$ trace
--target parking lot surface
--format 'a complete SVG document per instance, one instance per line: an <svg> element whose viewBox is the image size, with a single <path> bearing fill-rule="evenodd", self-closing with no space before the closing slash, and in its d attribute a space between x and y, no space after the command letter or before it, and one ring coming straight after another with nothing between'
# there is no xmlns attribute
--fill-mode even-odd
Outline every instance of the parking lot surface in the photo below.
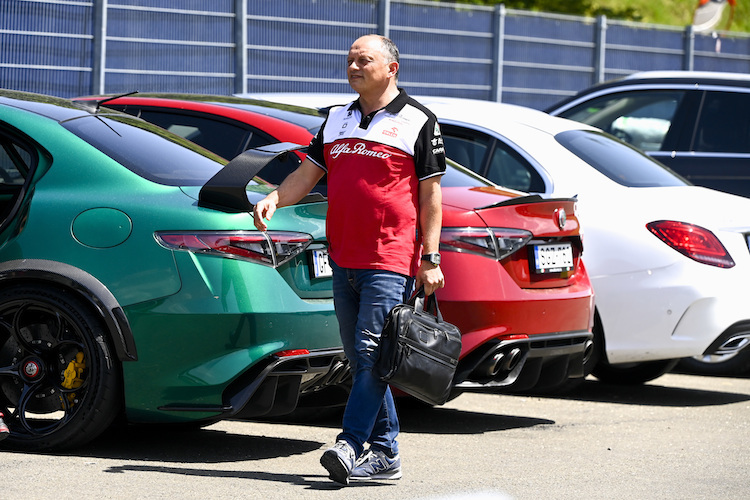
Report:
<svg viewBox="0 0 750 500"><path fill-rule="evenodd" d="M344 488L330 481L318 461L323 450L335 441L340 417L335 415L309 422L221 422L199 431L129 429L68 453L42 454L0 452L1 498L72 499L114 498L173 499L275 498L312 499L585 499L738 499L750 497L747 475L750 428L750 378L722 378L670 373L644 386L618 387L587 380L582 386L563 396L498 395L485 393L465 394L442 407L429 409L410 404L401 407L402 432L400 439L404 476L400 481L357 483Z"/></svg>

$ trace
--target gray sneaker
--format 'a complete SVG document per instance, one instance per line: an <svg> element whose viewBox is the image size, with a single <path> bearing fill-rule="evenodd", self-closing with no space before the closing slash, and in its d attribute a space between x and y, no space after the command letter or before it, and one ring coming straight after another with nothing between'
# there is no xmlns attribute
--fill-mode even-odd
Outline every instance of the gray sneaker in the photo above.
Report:
<svg viewBox="0 0 750 500"><path fill-rule="evenodd" d="M329 472L330 479L341 484L347 485L349 482L349 477L354 465L356 457L355 452L351 445L345 440L338 440L334 446L325 451L320 460L321 465Z"/></svg>
<svg viewBox="0 0 750 500"><path fill-rule="evenodd" d="M401 461L398 454L393 458L389 458L385 453L379 450L368 449L358 460L351 474L351 480L396 480L402 477Z"/></svg>

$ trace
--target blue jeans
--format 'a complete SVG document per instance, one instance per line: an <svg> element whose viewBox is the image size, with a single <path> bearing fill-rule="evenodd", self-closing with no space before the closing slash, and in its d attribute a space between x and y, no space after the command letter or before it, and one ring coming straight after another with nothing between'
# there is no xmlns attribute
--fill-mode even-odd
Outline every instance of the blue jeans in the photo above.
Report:
<svg viewBox="0 0 750 500"><path fill-rule="evenodd" d="M405 300L406 288L413 286L413 279L394 272L375 270L342 268L331 262L333 270L333 290L335 310L340 327L342 344L352 370L353 384L343 417L343 431L337 438L345 440L352 446L358 456L362 454L365 443L369 442L372 447L393 455L398 454L398 444L396 440L400 428L393 397L387 383L383 382L372 371L379 352L380 337L386 316L395 305Z"/></svg>

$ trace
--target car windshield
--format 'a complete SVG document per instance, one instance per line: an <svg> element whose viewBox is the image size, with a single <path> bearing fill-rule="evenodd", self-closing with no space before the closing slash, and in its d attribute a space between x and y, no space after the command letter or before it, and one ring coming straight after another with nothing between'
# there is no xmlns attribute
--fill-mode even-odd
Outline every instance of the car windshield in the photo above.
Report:
<svg viewBox="0 0 750 500"><path fill-rule="evenodd" d="M178 186L202 186L223 167L227 161L180 137L139 119L125 115L110 115L90 115L66 121L62 123L65 128L95 147L136 174L153 182L165 185Z"/></svg>
<svg viewBox="0 0 750 500"><path fill-rule="evenodd" d="M589 130L572 130L556 134L555 139L562 145L591 166L617 183L627 187L655 187L691 185L691 183L640 151L603 133Z"/></svg>

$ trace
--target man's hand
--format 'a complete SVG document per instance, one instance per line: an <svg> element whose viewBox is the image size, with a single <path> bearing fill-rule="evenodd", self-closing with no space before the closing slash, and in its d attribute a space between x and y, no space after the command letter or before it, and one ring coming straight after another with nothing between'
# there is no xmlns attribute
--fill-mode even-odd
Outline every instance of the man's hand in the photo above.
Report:
<svg viewBox="0 0 750 500"><path fill-rule="evenodd" d="M268 228L265 220L270 220L275 212L277 206L276 202L271 195L269 195L255 205L253 212L254 216L254 224L257 229L265 232Z"/></svg>
<svg viewBox="0 0 750 500"><path fill-rule="evenodd" d="M441 268L428 262L422 262L416 274L415 283L416 289L418 289L422 286L424 286L425 296L428 296L435 292L438 288L444 288L444 277Z"/></svg>
<svg viewBox="0 0 750 500"><path fill-rule="evenodd" d="M262 231L266 231L267 227L266 220L270 220L278 207L288 206L299 202L316 184L321 179L325 173L323 169L317 166L308 159L305 159L297 169L287 176L278 188L270 193L254 207L253 213L254 217L254 224L256 228Z"/></svg>

